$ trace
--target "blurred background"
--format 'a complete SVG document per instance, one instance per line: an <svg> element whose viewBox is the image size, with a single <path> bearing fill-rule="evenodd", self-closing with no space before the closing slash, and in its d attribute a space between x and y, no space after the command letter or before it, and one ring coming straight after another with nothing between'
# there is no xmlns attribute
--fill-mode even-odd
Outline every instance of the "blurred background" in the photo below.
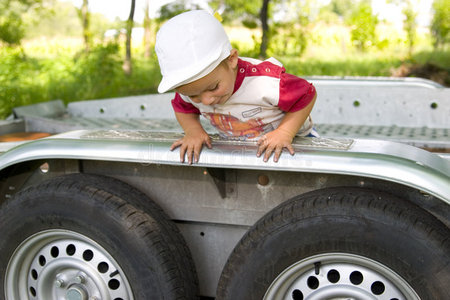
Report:
<svg viewBox="0 0 450 300"><path fill-rule="evenodd" d="M205 9L213 13L218 12L234 46L242 56L260 58L275 57L285 65L288 72L301 76L323 75L336 76L369 76L420 77L430 79L450 87L450 0L226 0L183 0L177 1L151 0L0 0L0 119L7 118L13 107L61 98L65 102L155 93L161 77L154 49L155 35L160 26L169 18L184 11L194 9Z"/></svg>

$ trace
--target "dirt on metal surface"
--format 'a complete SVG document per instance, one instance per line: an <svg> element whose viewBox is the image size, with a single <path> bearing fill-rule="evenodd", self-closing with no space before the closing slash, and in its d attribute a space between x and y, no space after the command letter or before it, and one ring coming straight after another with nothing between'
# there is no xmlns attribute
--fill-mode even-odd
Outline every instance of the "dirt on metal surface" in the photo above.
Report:
<svg viewBox="0 0 450 300"><path fill-rule="evenodd" d="M437 153L450 153L450 148L435 148L423 147L419 147L427 151Z"/></svg>
<svg viewBox="0 0 450 300"><path fill-rule="evenodd" d="M12 142L21 141L34 140L50 136L52 134L41 132L17 132L19 133L14 133L2 135L0 135L0 142Z"/></svg>

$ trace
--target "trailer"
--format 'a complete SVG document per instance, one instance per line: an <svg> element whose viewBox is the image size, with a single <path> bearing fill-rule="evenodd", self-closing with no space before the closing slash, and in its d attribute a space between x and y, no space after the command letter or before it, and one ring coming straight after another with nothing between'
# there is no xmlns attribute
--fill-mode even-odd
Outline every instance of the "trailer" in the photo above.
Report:
<svg viewBox="0 0 450 300"><path fill-rule="evenodd" d="M170 145L183 135L170 106L172 93L76 102L66 105L60 100L15 108L12 117L0 122L0 237L0 298L8 300L39 300L226 299L409 299L450 299L450 108L450 90L430 81L418 79L309 77L316 87L319 99L311 114L321 138L296 137L293 143L295 155L284 152L278 162L264 162L256 156L257 144L251 141L228 141L215 135L210 124L202 123L212 136L212 149L203 149L198 164L181 163L178 150L170 151Z"/></svg>

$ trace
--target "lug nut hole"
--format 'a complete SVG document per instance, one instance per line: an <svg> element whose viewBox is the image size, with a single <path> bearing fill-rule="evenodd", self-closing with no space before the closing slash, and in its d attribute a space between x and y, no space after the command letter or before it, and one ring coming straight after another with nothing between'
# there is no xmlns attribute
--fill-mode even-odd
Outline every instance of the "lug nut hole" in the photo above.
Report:
<svg viewBox="0 0 450 300"><path fill-rule="evenodd" d="M363 281L363 277L362 273L358 271L355 271L350 274L350 280L354 285L358 285L362 283Z"/></svg>
<svg viewBox="0 0 450 300"><path fill-rule="evenodd" d="M380 281L376 281L371 285L371 289L372 293L376 295L380 295L384 293L385 289L385 285L381 282Z"/></svg>
<svg viewBox="0 0 450 300"><path fill-rule="evenodd" d="M76 251L76 248L73 244L69 244L66 249L66 251L67 255L72 256L74 255Z"/></svg>
<svg viewBox="0 0 450 300"><path fill-rule="evenodd" d="M90 250L85 250L83 253L83 259L86 261L91 261L94 255L92 251Z"/></svg>
<svg viewBox="0 0 450 300"><path fill-rule="evenodd" d="M303 293L299 290L297 289L293 291L292 294L292 300L303 300L304 298Z"/></svg>
<svg viewBox="0 0 450 300"><path fill-rule="evenodd" d="M333 283L337 283L340 279L340 275L338 271L333 269L331 270L327 273L327 278L329 281L329 282Z"/></svg>
<svg viewBox="0 0 450 300"><path fill-rule="evenodd" d="M42 255L40 255L39 258L39 263L41 266L45 266L46 262L46 258Z"/></svg>
<svg viewBox="0 0 450 300"><path fill-rule="evenodd" d="M109 279L108 286L109 288L113 290L117 290L120 286L120 282L119 281L115 279L111 279L110 281Z"/></svg>
<svg viewBox="0 0 450 300"><path fill-rule="evenodd" d="M59 249L55 246L51 248L50 253L53 258L55 258L59 256Z"/></svg>
<svg viewBox="0 0 450 300"><path fill-rule="evenodd" d="M38 274L36 270L34 268L31 272L31 275L34 280L37 280L38 278Z"/></svg>
<svg viewBox="0 0 450 300"><path fill-rule="evenodd" d="M100 262L97 267L97 268L99 272L104 274L105 273L109 270L109 265L105 262Z"/></svg>
<svg viewBox="0 0 450 300"><path fill-rule="evenodd" d="M32 287L30 287L30 292L33 297L36 297L37 294L35 289Z"/></svg>
<svg viewBox="0 0 450 300"><path fill-rule="evenodd" d="M319 286L319 281L316 277L312 276L310 276L307 280L307 284L310 289L317 289Z"/></svg>

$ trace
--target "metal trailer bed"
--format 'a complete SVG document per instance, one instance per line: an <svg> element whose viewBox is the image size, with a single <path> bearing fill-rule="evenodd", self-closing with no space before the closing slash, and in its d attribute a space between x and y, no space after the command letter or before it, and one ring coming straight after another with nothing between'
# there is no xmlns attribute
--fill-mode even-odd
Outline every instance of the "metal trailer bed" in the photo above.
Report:
<svg viewBox="0 0 450 300"><path fill-rule="evenodd" d="M265 162L255 157L256 147L253 142L232 142L213 137L213 149L204 149L198 164L191 166L180 163L178 153L168 151L170 144L181 135L181 129L174 118L170 102L172 94L148 95L70 103L66 107L61 100L14 109L14 116L0 123L0 135L23 131L30 132L46 132L55 135L31 142L21 141L0 143L1 200L14 199L16 193L28 187L38 187L44 180L54 180L63 175L83 174L107 176L128 184L151 198L179 228L192 255L199 281L200 296L227 299L228 285L247 285L239 281L239 264L235 264L243 254L249 236L255 239L255 247L264 246L257 243L258 229L277 220L277 207L283 207L311 193L352 191L362 194L351 201L368 198L366 191L381 201L387 194L404 199L422 214L438 223L447 234L450 226L450 137L450 90L427 80L379 78L343 78L315 77L310 79L318 90L318 99L312 117L322 137L317 139L295 138L296 156L283 154L279 162ZM332 254L320 256L323 267L333 266L342 273L349 266L363 265L367 275L391 285L390 298L419 299L412 288L393 272L380 269L369 259L362 263L359 256L337 255L339 264L326 263L334 259ZM278 299L285 290L282 286L296 276L295 287L288 298L297 300L303 282L312 276L295 271L294 275L280 275L265 293L268 299ZM342 284L360 296L370 291L370 287ZM322 288L335 296L342 292L335 285L320 281ZM312 271L322 274L316 260L309 259L300 263L312 263ZM332 237L342 233L327 230L312 233ZM18 295L18 290L28 289L25 282L8 295ZM435 280L436 284L447 281L443 271L444 277ZM209 124L203 123L206 129L213 133ZM132 203L144 211L148 208Z"/></svg>

